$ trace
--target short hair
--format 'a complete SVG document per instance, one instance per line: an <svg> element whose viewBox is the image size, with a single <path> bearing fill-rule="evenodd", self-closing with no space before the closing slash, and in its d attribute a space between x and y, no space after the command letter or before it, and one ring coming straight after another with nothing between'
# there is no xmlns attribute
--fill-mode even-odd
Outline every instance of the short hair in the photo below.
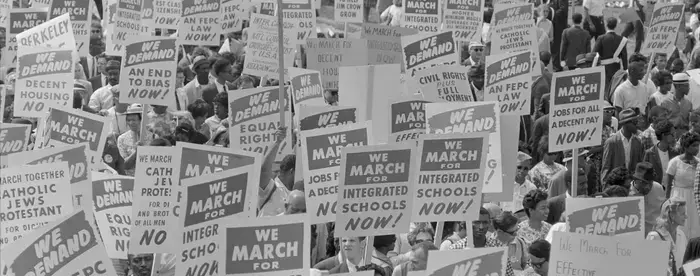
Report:
<svg viewBox="0 0 700 276"><path fill-rule="evenodd" d="M490 213L487 209L482 206L481 208L480 206L479 215L488 215L490 218Z"/></svg>
<svg viewBox="0 0 700 276"><path fill-rule="evenodd" d="M211 51L210 50L204 47L199 46L199 47L194 48L192 51L192 60L194 60L194 58L201 55L202 56L204 56L208 58L211 54L210 55Z"/></svg>
<svg viewBox="0 0 700 276"><path fill-rule="evenodd" d="M607 17L606 20L605 24L608 29L613 30L617 27L618 21L615 17Z"/></svg>
<svg viewBox="0 0 700 276"><path fill-rule="evenodd" d="M700 142L700 135L694 132L695 131L691 131L682 134L679 140L681 148L684 151L693 144L697 142Z"/></svg>
<svg viewBox="0 0 700 276"><path fill-rule="evenodd" d="M241 75L240 77L233 82L234 89L239 89L241 88L243 83L248 82L253 83L254 86L256 83L256 79L249 75Z"/></svg>
<svg viewBox="0 0 700 276"><path fill-rule="evenodd" d="M220 58L226 59L227 60L232 64L236 63L236 62L238 59L238 55L234 53L230 52L226 52L222 54L221 54Z"/></svg>
<svg viewBox="0 0 700 276"><path fill-rule="evenodd" d="M658 121L659 120L659 116L664 113L668 113L670 111L666 108L661 106L654 106L648 111L647 118L651 123L657 123L654 121Z"/></svg>
<svg viewBox="0 0 700 276"><path fill-rule="evenodd" d="M625 183L629 178L630 177L628 169L624 166L618 166L620 167L613 168L606 176L604 180L604 183L606 187L619 185L621 186L625 184Z"/></svg>
<svg viewBox="0 0 700 276"><path fill-rule="evenodd" d="M158 137L160 138L155 138L155 139L151 141L149 145L152 146L171 146L171 145L170 141L164 138Z"/></svg>
<svg viewBox="0 0 700 276"><path fill-rule="evenodd" d="M372 263L365 265L358 268L357 271L374 271L374 275L378 274L382 276L387 276L386 273L383 268L382 269L379 265Z"/></svg>
<svg viewBox="0 0 700 276"><path fill-rule="evenodd" d="M630 64L636 62L640 62L647 63L648 61L647 57L640 53L634 53L629 57L628 62Z"/></svg>
<svg viewBox="0 0 700 276"><path fill-rule="evenodd" d="M176 145L176 141L175 137L171 134L163 136L161 138L166 140L171 144L169 145L174 146Z"/></svg>
<svg viewBox="0 0 700 276"><path fill-rule="evenodd" d="M194 118L202 117L206 117L209 113L210 107L208 103L202 99L197 99L192 103L188 105L187 109Z"/></svg>
<svg viewBox="0 0 700 276"><path fill-rule="evenodd" d="M286 155L282 160L280 164L280 170L285 172L290 170L295 169L296 163L296 158L294 154L288 154L290 155Z"/></svg>
<svg viewBox="0 0 700 276"><path fill-rule="evenodd" d="M393 235L385 235L375 236L374 239L373 245L376 249L377 248L387 247L396 242L396 235L391 234Z"/></svg>
<svg viewBox="0 0 700 276"><path fill-rule="evenodd" d="M228 109L228 93L219 93L215 95L213 99L213 103L218 103L226 108L227 111Z"/></svg>
<svg viewBox="0 0 700 276"><path fill-rule="evenodd" d="M537 204L542 201L546 201L548 197L547 193L541 190L537 189L533 190L530 190L524 197L522 203L522 205L527 216L530 217L530 213L529 209L536 209Z"/></svg>
<svg viewBox="0 0 700 276"><path fill-rule="evenodd" d="M538 258L542 258L546 260L547 261L549 261L551 249L551 244L547 241L543 239L538 239L531 244L528 249L528 253Z"/></svg>
<svg viewBox="0 0 700 276"><path fill-rule="evenodd" d="M607 197L626 197L629 195L629 191L626 187L619 185L612 185L614 186L609 186L605 188L604 192Z"/></svg>
<svg viewBox="0 0 700 276"><path fill-rule="evenodd" d="M435 235L434 230L430 224L431 223L427 223L423 222L424 223L416 223L415 227L413 230L409 232L407 236L407 240L411 246L417 245L416 244L416 240L417 236L421 233L426 233L430 235L432 238Z"/></svg>
<svg viewBox="0 0 700 276"><path fill-rule="evenodd" d="M493 219L493 225L495 229L499 229L500 230L505 231L516 225L519 221L510 211L504 211Z"/></svg>
<svg viewBox="0 0 700 276"><path fill-rule="evenodd" d="M656 86L660 86L666 84L666 80L670 80L669 83L672 83L672 74L668 70L662 69L657 72L659 73L654 74L652 80Z"/></svg>
<svg viewBox="0 0 700 276"><path fill-rule="evenodd" d="M572 20L574 24L581 24L582 20L583 19L582 14L578 13L574 13L572 16Z"/></svg>
<svg viewBox="0 0 700 276"><path fill-rule="evenodd" d="M537 146L538 146L538 153L543 156L548 153L549 153L549 140L548 135L545 135L540 138L540 139Z"/></svg>
<svg viewBox="0 0 700 276"><path fill-rule="evenodd" d="M660 140L666 135L672 134L674 126L669 120L665 119L654 123L654 131L656 136L658 140Z"/></svg>
<svg viewBox="0 0 700 276"><path fill-rule="evenodd" d="M219 57L214 59L212 69L216 75L225 70L226 68L231 66L231 62L227 59Z"/></svg>

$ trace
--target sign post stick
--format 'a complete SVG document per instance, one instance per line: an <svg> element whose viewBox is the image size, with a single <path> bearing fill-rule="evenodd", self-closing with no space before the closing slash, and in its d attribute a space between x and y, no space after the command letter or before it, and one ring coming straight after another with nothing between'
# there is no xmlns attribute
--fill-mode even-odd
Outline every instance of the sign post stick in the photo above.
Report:
<svg viewBox="0 0 700 276"><path fill-rule="evenodd" d="M374 240L374 236L370 236L366 237L366 242L362 266L366 265L371 264L374 247L373 246Z"/></svg>
<svg viewBox="0 0 700 276"><path fill-rule="evenodd" d="M287 100L285 96L285 81L284 74L285 76L284 51L284 38L283 17L283 13L282 9L283 5L283 0L277 0L278 37L278 59L279 67L278 71L279 73L278 77L279 85L279 100L280 124L281 128L286 126L285 121L285 109Z"/></svg>
<svg viewBox="0 0 700 276"><path fill-rule="evenodd" d="M442 242L442 234L444 227L444 221L441 221L437 222L435 231L434 242L435 246L439 248Z"/></svg>
<svg viewBox="0 0 700 276"><path fill-rule="evenodd" d="M576 198L577 194L578 184L577 179L578 181L578 160L579 162L578 153L578 148L573 148L575 149L572 149L572 173L571 196Z"/></svg>

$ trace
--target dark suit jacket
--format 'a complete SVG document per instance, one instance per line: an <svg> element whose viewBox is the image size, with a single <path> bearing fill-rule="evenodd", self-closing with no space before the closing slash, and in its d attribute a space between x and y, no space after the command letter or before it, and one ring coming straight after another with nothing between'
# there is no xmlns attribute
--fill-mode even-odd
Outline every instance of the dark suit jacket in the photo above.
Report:
<svg viewBox="0 0 700 276"><path fill-rule="evenodd" d="M576 65L576 57L580 54L590 53L590 33L577 26L573 26L563 31L561 48L560 51L561 60L566 62L567 67L571 68Z"/></svg>
<svg viewBox="0 0 700 276"><path fill-rule="evenodd" d="M103 86L104 86L104 84L102 80L101 74L97 76L95 76L93 77L88 80L91 84L92 86L95 91Z"/></svg>
<svg viewBox="0 0 700 276"><path fill-rule="evenodd" d="M567 0L551 0L551 7L554 11L551 22L552 21L554 28L562 29L566 29L568 19L568 15L569 1Z"/></svg>
<svg viewBox="0 0 700 276"><path fill-rule="evenodd" d="M599 60L603 60L612 58L623 37L613 32L609 32L601 36L599 36L594 46L593 52L597 52L600 56ZM622 64L622 68L626 70L628 65L627 51L625 46L623 48L618 56L621 60ZM607 65L606 70L607 68L612 65Z"/></svg>
<svg viewBox="0 0 700 276"><path fill-rule="evenodd" d="M622 140L624 138L620 132L616 132L607 139L604 144L604 148L602 160L601 179L602 183L609 172L613 169L620 166L625 166L625 159L624 148ZM626 167L630 173L634 172L637 163L643 161L644 155L644 150L640 140L635 136L633 135L631 139L630 152L630 164Z"/></svg>
<svg viewBox="0 0 700 276"><path fill-rule="evenodd" d="M540 139L544 136L548 134L549 126L549 118L548 114L537 119L533 125L533 128L530 143L530 147L532 150L533 165L534 164L538 163L542 158L537 151Z"/></svg>
<svg viewBox="0 0 700 276"><path fill-rule="evenodd" d="M655 174L654 180L659 183L663 183L662 180L665 173L662 168L661 161L658 152L658 148L656 144L650 148L646 150L643 159L644 162L648 162L652 164ZM668 148L669 161L673 158L679 154L673 147Z"/></svg>
<svg viewBox="0 0 700 276"><path fill-rule="evenodd" d="M552 225L560 221L562 215L565 209L566 194L562 194L548 199L547 198L547 202L549 209L549 213L546 221Z"/></svg>
<svg viewBox="0 0 700 276"><path fill-rule="evenodd" d="M80 57L79 61L79 65L80 63L82 67L86 77L89 78L91 77L89 73L90 73L89 71L88 62L86 57Z"/></svg>

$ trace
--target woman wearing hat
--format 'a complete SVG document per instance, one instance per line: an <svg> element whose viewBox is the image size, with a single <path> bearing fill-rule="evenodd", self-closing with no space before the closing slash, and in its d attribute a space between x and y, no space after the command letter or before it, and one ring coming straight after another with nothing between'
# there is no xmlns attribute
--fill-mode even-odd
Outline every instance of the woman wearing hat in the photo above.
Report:
<svg viewBox="0 0 700 276"><path fill-rule="evenodd" d="M133 176L136 160L136 149L140 142L140 133L143 108L141 104L136 103L129 106L124 114L126 117L126 123L129 129L129 130L119 136L117 140L118 149L121 156L125 161L125 171L127 175Z"/></svg>
<svg viewBox="0 0 700 276"><path fill-rule="evenodd" d="M685 233L680 229L688 217L686 213L687 206L685 201L681 198L672 197L664 202L661 208L661 213L657 219L654 229L648 233L646 239L651 240L669 241L671 245L669 255L669 260L668 275L673 276L677 275L677 272L682 264L683 256L688 240Z"/></svg>
<svg viewBox="0 0 700 276"><path fill-rule="evenodd" d="M676 197L684 199L688 207L688 219L684 227L684 231L688 237L696 237L700 236L700 219L693 194L693 185L697 187L700 176L696 175L697 167L700 161L696 156L700 145L700 134L693 132L686 132L680 137L679 141L682 154L675 157L669 161L664 182L666 189L666 198Z"/></svg>

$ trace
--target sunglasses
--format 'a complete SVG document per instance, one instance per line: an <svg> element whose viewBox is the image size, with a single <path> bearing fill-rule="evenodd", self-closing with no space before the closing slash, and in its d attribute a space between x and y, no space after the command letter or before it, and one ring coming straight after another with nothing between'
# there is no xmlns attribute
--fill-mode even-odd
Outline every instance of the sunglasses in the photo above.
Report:
<svg viewBox="0 0 700 276"><path fill-rule="evenodd" d="M485 49L481 48L472 48L473 51L477 52L481 52Z"/></svg>

